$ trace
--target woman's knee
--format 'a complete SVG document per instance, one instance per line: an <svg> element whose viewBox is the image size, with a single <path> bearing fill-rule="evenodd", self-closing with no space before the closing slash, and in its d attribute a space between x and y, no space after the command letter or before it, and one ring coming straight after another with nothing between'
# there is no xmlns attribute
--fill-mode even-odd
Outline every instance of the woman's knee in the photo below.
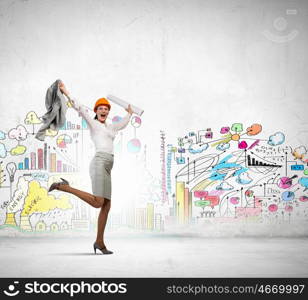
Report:
<svg viewBox="0 0 308 300"><path fill-rule="evenodd" d="M103 207L105 200L103 197L94 196L95 198L96 206L94 207L98 208Z"/></svg>

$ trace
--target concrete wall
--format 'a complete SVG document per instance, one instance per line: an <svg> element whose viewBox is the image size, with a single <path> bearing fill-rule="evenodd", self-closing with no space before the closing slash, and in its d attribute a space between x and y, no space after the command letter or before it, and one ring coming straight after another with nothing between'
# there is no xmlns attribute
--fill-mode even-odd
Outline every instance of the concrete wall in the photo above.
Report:
<svg viewBox="0 0 308 300"><path fill-rule="evenodd" d="M159 129L164 129L171 140L194 128L213 127L232 122L258 122L262 124L265 132L280 130L285 132L289 142L307 142L307 133L302 132L307 126L307 47L308 1L258 1L240 0L204 1L200 0L184 1L143 1L139 0L127 1L114 0L104 1L47 1L5 1L0 1L0 76L1 80L0 97L0 117L2 130L8 130L23 121L24 113L34 109L40 114L45 113L44 100L46 89L55 79L61 78L73 94L90 107L97 98L112 93L144 108L143 124L138 133L142 143L148 145L148 152L154 162L151 166L155 170L159 157ZM125 110L114 108L114 112L125 114ZM157 137L157 144L152 143L153 137Z"/></svg>

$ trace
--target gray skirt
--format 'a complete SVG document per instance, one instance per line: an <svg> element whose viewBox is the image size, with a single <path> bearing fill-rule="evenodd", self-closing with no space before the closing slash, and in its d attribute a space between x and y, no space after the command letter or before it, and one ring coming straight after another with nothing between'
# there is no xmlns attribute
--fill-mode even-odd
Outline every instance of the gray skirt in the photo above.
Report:
<svg viewBox="0 0 308 300"><path fill-rule="evenodd" d="M90 163L90 168L89 168L92 185L92 191L93 195L105 198L111 200L111 172L113 165L114 159L114 155L106 152L96 152L93 158Z"/></svg>

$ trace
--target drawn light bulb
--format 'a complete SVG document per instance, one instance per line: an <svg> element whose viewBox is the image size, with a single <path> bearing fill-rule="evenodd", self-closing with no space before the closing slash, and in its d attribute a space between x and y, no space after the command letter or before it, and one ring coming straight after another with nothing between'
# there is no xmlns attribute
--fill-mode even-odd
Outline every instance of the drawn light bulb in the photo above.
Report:
<svg viewBox="0 0 308 300"><path fill-rule="evenodd" d="M14 181L14 177L17 167L15 163L16 162L11 162L7 164L6 167L7 170L10 177L10 182L12 183Z"/></svg>

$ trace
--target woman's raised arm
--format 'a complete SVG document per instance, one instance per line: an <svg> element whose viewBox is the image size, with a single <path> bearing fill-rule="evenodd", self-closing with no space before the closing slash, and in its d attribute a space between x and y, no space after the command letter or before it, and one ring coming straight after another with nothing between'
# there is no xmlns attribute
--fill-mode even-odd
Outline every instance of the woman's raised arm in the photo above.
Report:
<svg viewBox="0 0 308 300"><path fill-rule="evenodd" d="M111 125L111 126L114 131L118 131L125 128L127 125L133 112L131 108L130 103L128 107L128 108L124 109L127 111L127 115L123 117L120 121L116 123Z"/></svg>
<svg viewBox="0 0 308 300"><path fill-rule="evenodd" d="M72 97L66 88L63 82L60 82L59 84L59 88L63 94L67 97L73 108L80 113L80 114L86 121L89 126L92 127L95 121L91 116L89 113L88 109L77 100L76 99L75 97Z"/></svg>

